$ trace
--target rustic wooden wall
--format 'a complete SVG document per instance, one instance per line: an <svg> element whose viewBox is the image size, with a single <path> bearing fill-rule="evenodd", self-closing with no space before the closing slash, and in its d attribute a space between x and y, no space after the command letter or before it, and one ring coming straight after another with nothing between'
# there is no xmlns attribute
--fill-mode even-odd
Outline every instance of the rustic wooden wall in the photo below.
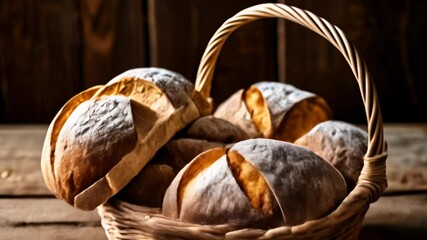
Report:
<svg viewBox="0 0 427 240"><path fill-rule="evenodd" d="M344 30L362 54L373 76L379 96L383 114L384 122L427 122L427 96L425 92L427 88L427 71L425 57L427 53L427 20L425 13L427 6L427 1L404 0L388 1L350 0L346 1L330 0L317 1L313 0L286 0L287 4L307 9L327 19ZM329 43L312 33L294 24L286 24L286 74L288 82L316 92L328 99L335 112L337 118L360 122L365 122L364 114L359 92L350 70L341 55Z"/></svg>
<svg viewBox="0 0 427 240"><path fill-rule="evenodd" d="M50 122L54 115L69 98L81 90L97 84L102 84L115 75L129 68L147 65L147 55L145 39L145 31L146 19L143 12L142 1L83 0L79 1L65 0L54 1L50 0L33 1L17 0L5 0L0 2L0 78L0 122L10 122L14 123L29 122Z"/></svg>
<svg viewBox="0 0 427 240"><path fill-rule="evenodd" d="M47 123L71 96L88 87L103 83L124 70L136 67L153 66L168 68L181 73L194 81L199 61L208 40L223 21L245 7L268 1L254 0L229 1L225 0L208 1L186 0L179 1L165 0L81 0L77 1L69 0L1 0L0 5L0 123ZM425 111L427 105L426 84L427 71L424 65L424 57L427 53L426 16L427 2L411 0L381 1L355 0L343 1L335 0L315 1L280 0L287 3L307 9L329 20L343 29L357 46L367 62L374 77L380 98L385 122L427 121ZM330 102L337 118L353 122L364 122L364 113L357 86L349 69L342 57L329 43L308 30L291 23L262 20L244 27L230 38L222 51L216 71L212 93L215 100L219 102L236 90L262 80L281 80L320 94Z"/></svg>

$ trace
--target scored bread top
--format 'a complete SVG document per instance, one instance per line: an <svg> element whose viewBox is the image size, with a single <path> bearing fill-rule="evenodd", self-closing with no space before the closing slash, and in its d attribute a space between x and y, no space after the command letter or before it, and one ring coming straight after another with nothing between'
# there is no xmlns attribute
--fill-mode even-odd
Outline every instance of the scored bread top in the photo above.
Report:
<svg viewBox="0 0 427 240"><path fill-rule="evenodd" d="M318 123L328 120L332 118L332 112L329 106L323 98L312 93L301 90L289 84L277 82L259 82L254 84L248 90L239 90L230 97L220 104L214 114L215 117L224 119L238 126L253 138L258 137L271 138L285 141L292 142L307 132Z"/></svg>
<svg viewBox="0 0 427 240"><path fill-rule="evenodd" d="M74 204L74 196L81 192L103 176L116 164L120 161L123 156L133 150L137 141L137 134L133 120L131 105L130 99L123 96L111 96L111 97L99 100L93 100L85 101L76 108L69 117L60 131L56 145L55 154L55 163L54 174L57 176L56 181L61 196L65 198L67 202Z"/></svg>
<svg viewBox="0 0 427 240"><path fill-rule="evenodd" d="M106 84L109 85L119 81L124 78L133 78L152 82L158 86L168 97L176 109L181 106L188 105L191 100L191 97L194 91L194 85L180 74L169 70L160 68L151 67L149 68L139 68L128 70L120 74Z"/></svg>
<svg viewBox="0 0 427 240"><path fill-rule="evenodd" d="M194 102L199 110L201 115L206 115L210 113L210 105L206 99L200 93L196 91L193 83L189 81L182 75L173 71L161 68L153 67L147 68L139 68L131 69L120 74L108 82L107 85L113 84L120 81L124 78L133 78L152 82L158 86L168 97L176 109Z"/></svg>
<svg viewBox="0 0 427 240"><path fill-rule="evenodd" d="M171 77L152 82L137 77L129 73L124 77L117 78L106 85L88 90L72 98L59 112L51 124L47 133L42 155L42 169L46 184L55 195L80 209L91 210L103 203L125 186L142 168L154 155L158 149L188 124L198 118L204 110L199 110L201 100L196 98L197 104L187 95L189 83L183 84L184 88L175 89L182 92L177 95L171 95L172 101L167 95L156 83L168 89L167 85L168 79L175 79L170 71ZM175 80L170 80L171 85L176 85ZM176 78L185 81L180 77Z"/></svg>
<svg viewBox="0 0 427 240"><path fill-rule="evenodd" d="M261 172L266 179L275 195L282 209L287 225L294 225L322 217L339 204L346 194L346 186L342 175L331 165L314 153L306 149L286 142L268 139L254 139L240 142L234 145L229 151L236 151Z"/></svg>
<svg viewBox="0 0 427 240"><path fill-rule="evenodd" d="M163 215L184 221L203 224L229 224L239 227L251 227L268 228L280 226L292 226L322 217L334 210L347 194L346 185L342 175L330 164L308 149L289 143L268 139L249 139L235 144L229 149L216 148L206 151L195 158L180 171L171 184L166 192L163 204Z"/></svg>

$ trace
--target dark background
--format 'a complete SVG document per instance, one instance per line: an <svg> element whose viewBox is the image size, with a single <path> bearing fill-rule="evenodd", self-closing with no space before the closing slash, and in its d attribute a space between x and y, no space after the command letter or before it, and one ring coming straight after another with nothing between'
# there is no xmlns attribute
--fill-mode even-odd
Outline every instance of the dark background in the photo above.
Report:
<svg viewBox="0 0 427 240"><path fill-rule="evenodd" d="M130 68L149 66L163 67L179 72L194 82L199 61L209 39L222 22L244 8L255 4L274 1L239 0L124 0L38 0L0 0L0 123L49 123L60 108L70 97L82 90L97 84L103 84L116 75ZM290 0L282 2L312 11L343 29L360 51L372 73L379 96L385 122L427 122L427 68L425 58L427 54L427 1L395 0L391 1L381 0ZM357 85L344 59L332 45L312 32L293 23L269 19L255 22L240 29L229 39L221 53L215 76L212 92L215 102L219 103L236 90L261 80L284 81L319 94L328 100L334 111L336 119L357 123L365 123L365 114Z"/></svg>

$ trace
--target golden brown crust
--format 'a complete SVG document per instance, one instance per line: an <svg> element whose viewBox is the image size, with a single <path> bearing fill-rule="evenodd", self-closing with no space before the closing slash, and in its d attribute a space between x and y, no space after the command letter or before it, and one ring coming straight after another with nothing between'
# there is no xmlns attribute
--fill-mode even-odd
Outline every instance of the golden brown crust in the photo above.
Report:
<svg viewBox="0 0 427 240"><path fill-rule="evenodd" d="M57 139L60 131L65 122L69 116L79 104L91 98L102 86L95 86L76 95L67 102L61 109L57 114L53 120L47 131L41 156L41 168L45 183L49 190L55 194L57 193L56 178L54 172L54 156L56 145Z"/></svg>
<svg viewBox="0 0 427 240"><path fill-rule="evenodd" d="M329 106L324 99L309 92L301 90L289 84L274 82L260 82L253 85L252 87L259 89L265 99L265 101L270 113L271 123L271 129L270 134L265 134L264 137L276 139L285 141L292 142L307 132L317 124L332 118L332 113Z"/></svg>
<svg viewBox="0 0 427 240"><path fill-rule="evenodd" d="M327 121L319 124L306 134L295 141L295 144L306 147L313 151L324 159L329 162L340 171L346 181L349 192L353 189L356 184L362 168L365 154L368 146L368 137L366 132L359 128L351 124L339 121Z"/></svg>
<svg viewBox="0 0 427 240"><path fill-rule="evenodd" d="M63 126L57 140L55 151L55 173L59 196L65 199L69 204L74 204L74 197L79 193L91 185L103 176L128 153L135 147L137 140L137 136L132 114L130 99L120 96L113 96L99 100L93 100L84 102L77 107L69 117Z"/></svg>
<svg viewBox="0 0 427 240"><path fill-rule="evenodd" d="M235 151L229 151L227 154L228 163L233 175L236 180L242 191L247 197L253 208L254 208L261 212L264 216L269 216L273 215L273 204L275 201L270 191L269 186L260 172L254 167L244 159L245 158Z"/></svg>
<svg viewBox="0 0 427 240"><path fill-rule="evenodd" d="M225 154L225 149L221 148L216 148L204 152L198 156L186 170L181 179L177 191L178 197L177 199L178 207L181 206L184 196L186 188L194 179L197 175L214 163L217 159ZM179 208L177 212L180 212Z"/></svg>
<svg viewBox="0 0 427 240"><path fill-rule="evenodd" d="M175 80L174 76L158 79L152 82L132 76L118 78L106 85L81 94L73 98L71 103L67 103L54 119L49 128L44 147L42 158L42 169L48 188L59 197L78 208L86 210L91 210L103 203L125 186L142 168L154 155L157 150L172 138L174 134L199 117L201 113L189 95L193 94L192 84L185 84L184 93L169 94L179 85L174 82L168 85L170 79ZM101 113L96 117L92 112L85 112L84 108L90 109L87 105L108 101L118 97L125 98L128 103L125 108L120 108L120 104L107 105L111 108ZM106 120L99 124L89 122L97 122L97 118ZM117 106L121 109L117 115L113 116ZM128 128L120 129L121 124L125 124ZM164 89L159 88L156 84L160 84Z"/></svg>
<svg viewBox="0 0 427 240"><path fill-rule="evenodd" d="M332 118L332 114L330 109L328 105L323 98L317 97L312 97L301 101L292 106L284 116L279 126L271 137L271 138L285 141L289 142L293 142L300 137L309 131L315 126L320 123L328 120Z"/></svg>
<svg viewBox="0 0 427 240"><path fill-rule="evenodd" d="M244 92L244 102L247 108L251 115L252 120L258 131L262 133L264 137L265 136L271 136L273 130L272 121L267 103L261 91L255 86L252 86Z"/></svg>
<svg viewBox="0 0 427 240"><path fill-rule="evenodd" d="M324 99L312 93L301 90L291 85L277 82L260 82L253 85L246 91L240 90L234 94L219 106L214 115L216 117L224 119L238 126L248 133L252 137L259 137L270 138L292 142L307 132L318 123L328 120L332 118L332 113L330 108Z"/></svg>
<svg viewBox="0 0 427 240"><path fill-rule="evenodd" d="M262 135L257 128L252 120L251 114L247 108L245 103L243 99L244 95L244 90L239 90L218 106L213 116L217 118L223 119L235 125L243 130L251 137L261 137Z"/></svg>
<svg viewBox="0 0 427 240"><path fill-rule="evenodd" d="M211 116L206 116L196 120L191 125L184 133L186 137L197 139L203 139L212 142L233 143L250 138L250 136L243 130L237 126L223 119L218 118Z"/></svg>
<svg viewBox="0 0 427 240"><path fill-rule="evenodd" d="M163 212L166 216L180 219L181 221L202 224L227 224L241 228L249 227L264 228L270 228L284 225L293 226L325 216L336 208L347 194L345 182L341 174L331 165L312 152L304 148L285 142L267 139L250 139L235 144L226 154L224 150L211 150L201 154L180 171L166 192L163 205Z"/></svg>

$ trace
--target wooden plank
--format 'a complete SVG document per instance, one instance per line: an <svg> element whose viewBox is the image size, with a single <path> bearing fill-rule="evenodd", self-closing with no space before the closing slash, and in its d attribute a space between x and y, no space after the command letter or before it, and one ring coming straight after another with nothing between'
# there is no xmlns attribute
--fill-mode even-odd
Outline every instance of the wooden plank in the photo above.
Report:
<svg viewBox="0 0 427 240"><path fill-rule="evenodd" d="M427 194L418 194L416 195L388 196L382 197L376 202L371 205L364 220L361 232L360 239L424 239L427 234Z"/></svg>
<svg viewBox="0 0 427 240"><path fill-rule="evenodd" d="M387 159L386 167L388 182L388 187L385 193L426 190L427 192L427 125L421 125L415 126L407 125L387 125L385 128L385 138L388 143L388 151L389 155Z"/></svg>
<svg viewBox="0 0 427 240"><path fill-rule="evenodd" d="M7 227L0 227L0 233L1 231L0 239L22 240L26 240L30 239L35 240L57 240L61 239L68 240L74 240L89 239L100 240L107 239L104 231L102 227L98 226L89 226L67 225L58 225L52 224L54 225L29 226Z"/></svg>
<svg viewBox="0 0 427 240"><path fill-rule="evenodd" d="M43 143L47 129L46 125L38 125L27 126L12 125L4 126L0 126L0 195L49 195L51 194L45 185L41 172L40 163L40 159Z"/></svg>
<svg viewBox="0 0 427 240"><path fill-rule="evenodd" d="M148 0L149 9L148 16L149 22L151 65L170 69L179 72L192 81L195 80L197 69L202 55L210 38L224 21L242 9L265 1L256 0L244 1L229 1L225 0L207 1L188 0L182 1L156 0ZM265 80L272 81L277 81L276 41L276 21L270 19L252 23L236 31L227 41L220 55L216 68L212 91L213 100L218 104L237 90L244 87L248 87L252 83Z"/></svg>
<svg viewBox="0 0 427 240"><path fill-rule="evenodd" d="M105 233L100 224L100 218L96 211L87 212L72 207L60 200L52 198L22 198L8 199L0 199L0 239L15 239L19 240L30 239L83 239L106 239Z"/></svg>
<svg viewBox="0 0 427 240"><path fill-rule="evenodd" d="M148 56L145 38L145 26L146 22L142 1L137 0L125 1L102 0L98 1L69 1L63 0L55 1L47 0L34 2L21 0L6 0L0 2L0 111L0 122L17 123L49 122L64 103L71 97L85 88L98 84L103 84L122 71L132 68L145 66Z"/></svg>
<svg viewBox="0 0 427 240"><path fill-rule="evenodd" d="M53 1L47 0L43 1L3 0L0 4L0 82L3 99L0 99L0 105L4 105L3 115L0 120L4 122L23 123L48 122L65 102L78 91L80 66L79 59L79 47L78 22L75 16L74 2L65 0Z"/></svg>
<svg viewBox="0 0 427 240"><path fill-rule="evenodd" d="M53 198L20 198L10 199L6 198L4 199L0 199L0 226L40 225L47 224L74 224L82 226L100 226L100 218L96 211L85 211L75 208L60 200Z"/></svg>
<svg viewBox="0 0 427 240"><path fill-rule="evenodd" d="M83 54L82 58L83 68L82 76L83 80L83 87L87 88L95 85L104 84L113 77L126 70L147 65L146 58L149 56L146 50L145 33L145 15L143 9L143 1L136 0L126 1L104 0L95 1L89 0L79 0L82 19L82 34L83 41L82 48Z"/></svg>

